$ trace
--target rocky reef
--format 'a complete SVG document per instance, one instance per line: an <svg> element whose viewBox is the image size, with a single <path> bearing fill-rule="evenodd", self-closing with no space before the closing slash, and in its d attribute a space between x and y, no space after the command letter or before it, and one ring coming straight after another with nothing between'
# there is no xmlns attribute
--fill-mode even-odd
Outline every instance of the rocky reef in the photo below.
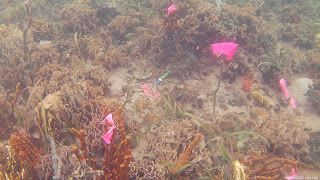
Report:
<svg viewBox="0 0 320 180"><path fill-rule="evenodd" d="M265 1L241 1L233 0L215 1L201 0L161 1L156 0L144 1L132 0L106 1L96 0L58 1L13 1L0 2L0 179L216 179L282 179L309 171L315 174L319 169L319 128L315 122L319 122L320 102L320 57L319 53L320 31L318 12L320 8L320 1L283 1L279 0ZM304 96L293 90L289 98L285 97L279 83L279 79L285 79L290 90L298 86L295 80L302 77L311 83ZM231 59L226 59L226 55L214 54L210 44L233 41L238 47ZM102 122L110 113L114 121ZM296 100L297 108L290 106L291 98ZM110 142L102 138L111 131Z"/></svg>

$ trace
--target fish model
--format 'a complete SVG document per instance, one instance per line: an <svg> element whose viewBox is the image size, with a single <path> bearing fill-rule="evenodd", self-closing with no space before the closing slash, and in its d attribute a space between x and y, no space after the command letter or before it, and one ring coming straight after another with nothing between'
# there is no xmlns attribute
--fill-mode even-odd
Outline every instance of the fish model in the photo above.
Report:
<svg viewBox="0 0 320 180"><path fill-rule="evenodd" d="M168 71L165 75L161 76L156 82L156 85L159 85L163 80L164 79L172 72L170 71Z"/></svg>

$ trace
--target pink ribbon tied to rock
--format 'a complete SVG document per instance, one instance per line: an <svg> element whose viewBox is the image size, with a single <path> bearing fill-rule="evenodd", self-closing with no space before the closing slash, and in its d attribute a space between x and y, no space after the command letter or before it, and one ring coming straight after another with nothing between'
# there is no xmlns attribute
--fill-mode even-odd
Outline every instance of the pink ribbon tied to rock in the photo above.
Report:
<svg viewBox="0 0 320 180"><path fill-rule="evenodd" d="M141 87L141 88L143 91L145 95L150 96L156 99L160 97L160 93L158 91L154 91L150 88L151 87L146 84L143 84Z"/></svg>
<svg viewBox="0 0 320 180"><path fill-rule="evenodd" d="M279 84L281 88L285 98L288 99L290 98L290 103L292 107L296 108L296 105L294 99L291 97L289 92L286 87L286 83L284 79L280 79L279 82Z"/></svg>
<svg viewBox="0 0 320 180"><path fill-rule="evenodd" d="M112 114L110 114L99 124L103 124L107 121L108 124L109 122L109 129L107 133L103 136L102 137L104 141L108 144L110 144L110 141L112 137L114 128L115 128L114 123L112 116Z"/></svg>
<svg viewBox="0 0 320 180"><path fill-rule="evenodd" d="M297 174L295 169L293 167L292 170L293 175L292 175L288 177L285 178L289 180L294 180L298 178L295 178L299 175Z"/></svg>
<svg viewBox="0 0 320 180"><path fill-rule="evenodd" d="M176 10L174 3L173 5L171 5L168 9L168 15L169 15Z"/></svg>
<svg viewBox="0 0 320 180"><path fill-rule="evenodd" d="M227 61L231 60L232 57L238 46L239 45L233 42L224 42L222 43L216 43L211 45L212 47L213 54L222 54L227 55Z"/></svg>

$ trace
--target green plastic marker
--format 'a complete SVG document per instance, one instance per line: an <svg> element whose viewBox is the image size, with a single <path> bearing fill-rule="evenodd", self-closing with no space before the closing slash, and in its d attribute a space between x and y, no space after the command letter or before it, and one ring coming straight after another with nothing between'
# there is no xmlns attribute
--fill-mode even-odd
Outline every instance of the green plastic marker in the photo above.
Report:
<svg viewBox="0 0 320 180"><path fill-rule="evenodd" d="M156 81L156 85L159 85L163 80L165 78L171 73L170 69L166 74L162 76Z"/></svg>

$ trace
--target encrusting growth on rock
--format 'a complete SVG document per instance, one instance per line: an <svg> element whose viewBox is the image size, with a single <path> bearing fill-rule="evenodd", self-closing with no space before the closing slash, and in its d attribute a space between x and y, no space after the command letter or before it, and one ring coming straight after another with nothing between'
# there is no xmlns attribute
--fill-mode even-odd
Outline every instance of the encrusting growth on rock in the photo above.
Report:
<svg viewBox="0 0 320 180"><path fill-rule="evenodd" d="M74 145L73 149L75 154L79 161L85 160L86 159L87 151L86 147L87 147L85 139L84 132L83 130L79 130L79 131L74 128L71 128L71 130L75 133L76 133L77 136L81 142L81 146L82 156L80 153L76 145L75 147Z"/></svg>
<svg viewBox="0 0 320 180"><path fill-rule="evenodd" d="M188 146L185 151L180 157L175 164L175 167L178 169L186 164L187 164L188 161L191 154L191 152L196 145L197 145L199 141L202 136L201 134L198 134L194 139ZM174 174L176 171L173 169L171 169L170 172L172 174Z"/></svg>
<svg viewBox="0 0 320 180"><path fill-rule="evenodd" d="M34 167L38 161L38 160L41 155L40 150L32 143L28 137L28 136L19 133L15 133L10 136L9 142L12 148L13 148L14 154L18 156L19 157L20 165L21 168L27 168L33 175L35 174L34 169Z"/></svg>
<svg viewBox="0 0 320 180"><path fill-rule="evenodd" d="M21 84L19 83L17 83L15 92L14 97L14 98L11 102L9 107L10 108L6 107L6 98L3 98L3 102L0 103L0 122L2 125L7 127L1 127L0 136L1 134L0 138L7 137L8 137L11 135L9 134L13 132L13 124L14 124L18 121L14 114L14 108L17 101L17 99L20 93L20 88Z"/></svg>
<svg viewBox="0 0 320 180"><path fill-rule="evenodd" d="M262 157L254 157L244 162L243 164L247 166L246 173L247 174L251 177L259 179L284 179L284 175L283 172L290 172L292 168L293 168L296 173L298 173L298 162L297 162L293 160L282 158L275 158L269 159L275 154L277 147L278 146L274 146L273 151L272 153L266 156Z"/></svg>

